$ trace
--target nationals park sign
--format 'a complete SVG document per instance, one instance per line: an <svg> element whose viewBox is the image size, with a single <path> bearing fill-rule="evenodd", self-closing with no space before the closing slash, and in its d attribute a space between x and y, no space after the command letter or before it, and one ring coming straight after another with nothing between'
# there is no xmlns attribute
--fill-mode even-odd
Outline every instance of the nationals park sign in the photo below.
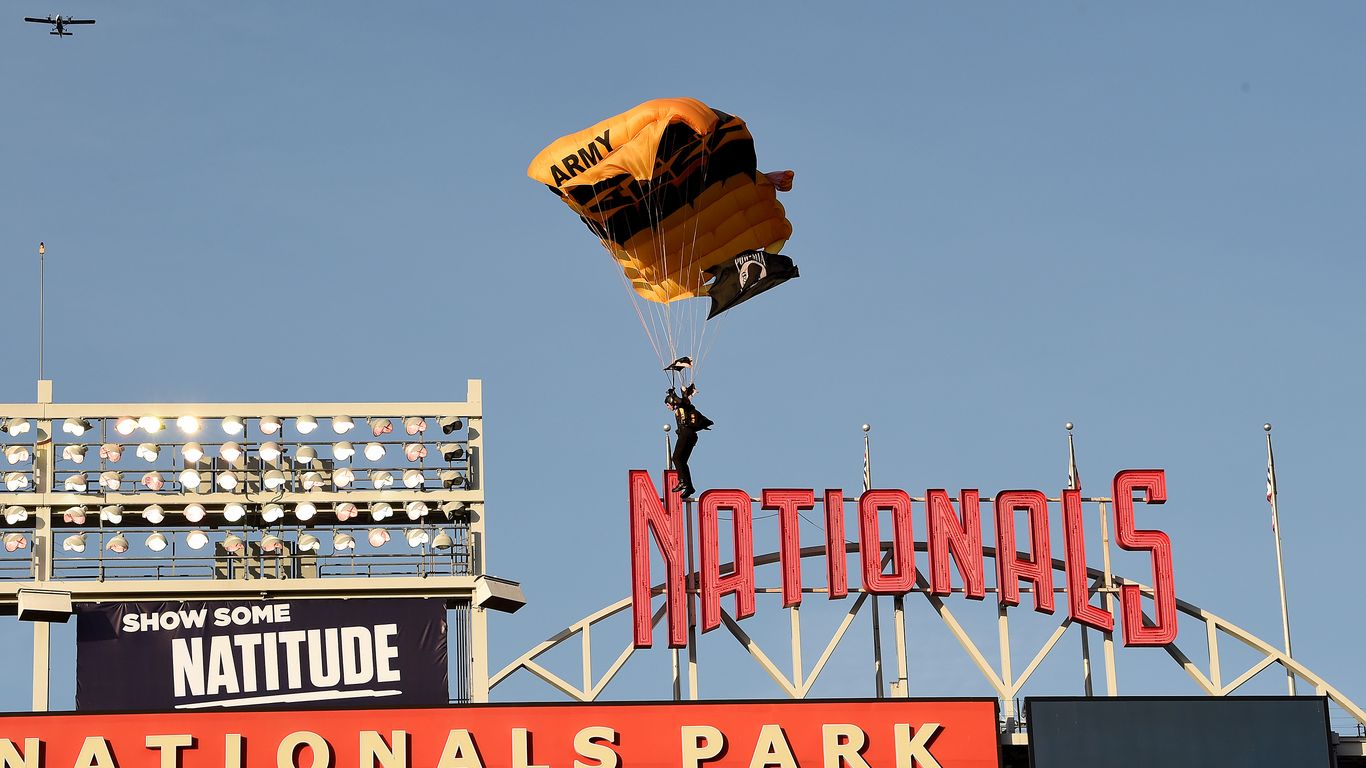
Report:
<svg viewBox="0 0 1366 768"><path fill-rule="evenodd" d="M679 493L661 496L646 470L629 471L632 591L635 647L652 646L650 544L652 538L664 563L669 646L679 648L687 645L685 513ZM1133 583L1120 587L1124 643L1129 646L1164 646L1177 636L1177 612L1170 540L1162 531L1138 529L1135 520L1135 503L1164 504L1167 497L1164 469L1129 469L1116 473L1112 485L1118 545L1125 550L1150 554L1155 615L1152 624L1144 621L1141 588ZM753 503L748 491L716 488L699 496L700 569L699 580L702 631L709 632L721 624L721 598L733 594L737 620L755 614ZM1004 490L994 497L997 595L1001 606L1019 606L1021 582L1031 584L1035 611L1055 613L1051 539L1047 496L1039 490ZM917 577L911 496L902 489L870 489L857 499L859 558L863 589L873 594L902 595L913 590ZM925 494L929 592L941 597L952 593L951 566L957 569L966 598L980 600L986 596L979 490L961 489L956 510L947 490L930 488ZM1067 608L1071 620L1106 632L1114 629L1114 616L1089 601L1081 491L1071 488L1061 492ZM814 489L764 489L760 509L776 511L779 520L783 607L797 606L803 601L799 528L800 512L815 509ZM826 584L829 599L842 599L848 594L844 497L841 489L825 490L822 499L826 537ZM719 528L722 511L732 516L734 552L726 554L735 567L722 573ZM879 515L891 513L890 570L884 570ZM1016 513L1027 513L1029 546L1026 554L1017 549ZM676 485L676 473L665 473L665 489Z"/></svg>

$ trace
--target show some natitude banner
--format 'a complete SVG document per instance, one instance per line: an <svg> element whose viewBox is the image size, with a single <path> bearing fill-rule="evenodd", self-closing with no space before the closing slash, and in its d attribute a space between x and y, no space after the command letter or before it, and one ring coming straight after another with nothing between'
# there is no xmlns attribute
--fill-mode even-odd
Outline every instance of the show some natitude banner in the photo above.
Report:
<svg viewBox="0 0 1366 768"><path fill-rule="evenodd" d="M424 706L442 705L448 702L446 610L438 599L269 600L264 601L125 602L82 607L77 616L76 709L112 711L255 707L259 706L336 707L339 700L354 700L358 706L389 705Z"/></svg>
<svg viewBox="0 0 1366 768"><path fill-rule="evenodd" d="M996 701L992 699L625 704L564 704L351 710L140 713L0 716L0 764L36 768L158 765L197 768L748 768L994 768L999 765Z"/></svg>

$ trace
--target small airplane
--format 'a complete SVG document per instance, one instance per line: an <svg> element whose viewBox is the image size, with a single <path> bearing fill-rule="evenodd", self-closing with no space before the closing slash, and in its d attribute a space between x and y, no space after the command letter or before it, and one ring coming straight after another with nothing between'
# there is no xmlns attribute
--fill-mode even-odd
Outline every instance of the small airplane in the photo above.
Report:
<svg viewBox="0 0 1366 768"><path fill-rule="evenodd" d="M29 17L25 17L23 21L35 23L41 23L53 25L54 29L48 34L58 36L74 36L73 33L66 30L66 26L71 25L92 25L96 23L94 19L77 19L58 15L44 18Z"/></svg>

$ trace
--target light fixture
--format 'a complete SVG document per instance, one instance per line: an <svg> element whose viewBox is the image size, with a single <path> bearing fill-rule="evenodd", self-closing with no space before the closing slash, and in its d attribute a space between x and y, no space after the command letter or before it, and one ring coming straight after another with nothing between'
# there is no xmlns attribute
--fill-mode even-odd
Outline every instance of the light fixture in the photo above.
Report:
<svg viewBox="0 0 1366 768"><path fill-rule="evenodd" d="M317 551L320 547L320 541L315 535L308 533L301 533L297 540L297 546L300 551Z"/></svg>
<svg viewBox="0 0 1366 768"><path fill-rule="evenodd" d="M262 519L268 523L277 521L283 517L284 511L282 506L274 503L264 505L262 512Z"/></svg>
<svg viewBox="0 0 1366 768"><path fill-rule="evenodd" d="M123 507L120 505L104 505L100 511L100 517L101 521L117 525L121 523L122 519Z"/></svg>
<svg viewBox="0 0 1366 768"><path fill-rule="evenodd" d="M274 442L265 442L259 447L258 452L261 459L266 462L273 464L279 459L282 453L280 446Z"/></svg>
<svg viewBox="0 0 1366 768"><path fill-rule="evenodd" d="M234 490L239 484L239 479L236 473L231 470L223 470L218 473L216 477L216 483L222 490L230 492Z"/></svg>
<svg viewBox="0 0 1366 768"><path fill-rule="evenodd" d="M246 508L243 504L235 502L231 502L225 505L223 513L225 520L229 522L236 522L242 520L246 514Z"/></svg>
<svg viewBox="0 0 1366 768"><path fill-rule="evenodd" d="M314 491L324 486L325 482L321 474L315 471L310 471L303 473L301 480L302 487L306 491Z"/></svg>
<svg viewBox="0 0 1366 768"><path fill-rule="evenodd" d="M356 504L349 502L344 502L336 506L335 514L338 521L345 521L359 516L359 511Z"/></svg>
<svg viewBox="0 0 1366 768"><path fill-rule="evenodd" d="M229 435L241 435L244 431L244 423L242 418L237 416L229 416L222 419L221 425L224 432Z"/></svg>
<svg viewBox="0 0 1366 768"><path fill-rule="evenodd" d="M370 505L370 513L372 518L375 522L379 522L390 517L393 513L392 505L386 502L379 502Z"/></svg>
<svg viewBox="0 0 1366 768"><path fill-rule="evenodd" d="M129 543L125 535L122 532L118 533L107 542L106 549L117 554L125 553L129 547Z"/></svg>
<svg viewBox="0 0 1366 768"><path fill-rule="evenodd" d="M11 492L22 490L28 487L30 482L28 475L24 472L12 471L5 474L4 479L6 488Z"/></svg>
<svg viewBox="0 0 1366 768"><path fill-rule="evenodd" d="M182 456L187 463L194 464L203 459L204 453L202 446L197 442L188 442L181 449Z"/></svg>
<svg viewBox="0 0 1366 768"><path fill-rule="evenodd" d="M424 431L427 427L426 419L422 417L415 416L404 418L404 427L408 435L416 435Z"/></svg>
<svg viewBox="0 0 1366 768"><path fill-rule="evenodd" d="M310 502L301 502L295 505L294 512L296 518L300 521L307 521L315 517L317 510L315 505Z"/></svg>
<svg viewBox="0 0 1366 768"><path fill-rule="evenodd" d="M425 529L419 528L411 528L406 531L405 536L409 546L413 548L417 548L427 543L430 539L429 535Z"/></svg>
<svg viewBox="0 0 1366 768"><path fill-rule="evenodd" d="M265 472L263 478L263 483L266 489L271 490L277 490L285 484L285 477L283 471L276 469L272 469Z"/></svg>
<svg viewBox="0 0 1366 768"><path fill-rule="evenodd" d="M28 420L22 417L16 417L5 420L4 425L4 430L12 436L16 436L28 432L31 426Z"/></svg>
<svg viewBox="0 0 1366 768"><path fill-rule="evenodd" d="M334 551L355 550L355 541L353 536L344 532L338 531L334 533L333 542Z"/></svg>
<svg viewBox="0 0 1366 768"><path fill-rule="evenodd" d="M463 428L463 422L459 417L451 416L448 416L439 418L439 424L444 434L450 434Z"/></svg>
<svg viewBox="0 0 1366 768"><path fill-rule="evenodd" d="M69 492L82 493L86 492L88 488L88 476L86 472L82 472L68 476L63 483L64 489Z"/></svg>
<svg viewBox="0 0 1366 768"><path fill-rule="evenodd" d="M159 471L150 471L145 473L141 480L142 484L148 489L154 492L159 491L164 487L164 479Z"/></svg>
<svg viewBox="0 0 1366 768"><path fill-rule="evenodd" d="M390 472L381 470L371 470L370 475L371 483L375 489L382 490L393 485L394 481L393 475Z"/></svg>
<svg viewBox="0 0 1366 768"><path fill-rule="evenodd" d="M65 433L76 436L80 436L92 428L92 424L86 419L74 417L70 417L65 420L62 428Z"/></svg>
<svg viewBox="0 0 1366 768"><path fill-rule="evenodd" d="M83 463L87 450L87 446L80 444L63 445L62 458L78 464Z"/></svg>
<svg viewBox="0 0 1366 768"><path fill-rule="evenodd" d="M351 442L345 441L341 441L333 445L332 450L334 458L338 460L344 461L349 459L356 454Z"/></svg>
<svg viewBox="0 0 1366 768"><path fill-rule="evenodd" d="M433 549L444 550L450 550L454 545L452 538L443 530L439 530L432 542Z"/></svg>
<svg viewBox="0 0 1366 768"><path fill-rule="evenodd" d="M279 536L272 534L267 534L262 538L261 545L262 552L267 553L283 554L283 541Z"/></svg>
<svg viewBox="0 0 1366 768"><path fill-rule="evenodd" d="M144 508L142 513L145 520L150 523L154 524L160 524L164 519L164 509L159 505L154 504Z"/></svg>
<svg viewBox="0 0 1366 768"><path fill-rule="evenodd" d="M188 468L179 473L179 480L182 486L187 489L194 490L198 489L203 481L201 473L193 468Z"/></svg>
<svg viewBox="0 0 1366 768"><path fill-rule="evenodd" d="M159 532L155 531L147 536L145 543L148 549L154 552L159 552L165 550L168 544L167 538Z"/></svg>
<svg viewBox="0 0 1366 768"><path fill-rule="evenodd" d="M244 453L240 445L235 442L227 442L222 445L219 450L220 457L231 464L236 464L242 457Z"/></svg>
<svg viewBox="0 0 1366 768"><path fill-rule="evenodd" d="M25 507L16 505L10 505L5 508L4 513L5 522L10 525L25 521L28 517L28 512Z"/></svg>
<svg viewBox="0 0 1366 768"><path fill-rule="evenodd" d="M185 507L184 514L187 521L193 523L198 523L205 519L207 512L206 508L202 505L197 503L191 503Z"/></svg>
<svg viewBox="0 0 1366 768"><path fill-rule="evenodd" d="M439 475L443 488L449 490L462 487L466 484L466 479L464 475L458 471L454 470L442 470Z"/></svg>
<svg viewBox="0 0 1366 768"><path fill-rule="evenodd" d="M30 454L27 446L21 445L11 445L4 448L4 456L10 465L29 460Z"/></svg>
<svg viewBox="0 0 1366 768"><path fill-rule="evenodd" d="M21 549L26 549L28 545L28 540L23 534L15 532L4 534L3 540L4 547L7 552L12 552Z"/></svg>
<svg viewBox="0 0 1366 768"><path fill-rule="evenodd" d="M403 482L406 487L415 489L423 486L425 479L424 473L418 469L412 468L404 471L403 476Z"/></svg>
<svg viewBox="0 0 1366 768"><path fill-rule="evenodd" d="M336 434L343 434L350 431L354 426L354 420L348 416L333 416L331 420L333 429Z"/></svg>
<svg viewBox="0 0 1366 768"><path fill-rule="evenodd" d="M67 523L79 525L83 525L86 520L86 510L84 506L78 505L67 508L63 513L63 520Z"/></svg>
<svg viewBox="0 0 1366 768"><path fill-rule="evenodd" d="M271 416L265 416L260 418L259 423L259 427L262 433L268 435L273 435L280 431L281 427L281 421L279 417Z"/></svg>
<svg viewBox="0 0 1366 768"><path fill-rule="evenodd" d="M234 554L243 550L244 546L244 542L242 538L232 533L228 533L225 537L222 543L223 548L227 553Z"/></svg>
<svg viewBox="0 0 1366 768"><path fill-rule="evenodd" d="M116 492L120 489L122 481L122 472L112 471L102 472L100 476L100 485L110 491Z"/></svg>
<svg viewBox="0 0 1366 768"><path fill-rule="evenodd" d="M153 443L141 443L136 450L136 456L150 462L155 462L159 455L159 446Z"/></svg>
<svg viewBox="0 0 1366 768"><path fill-rule="evenodd" d="M333 476L333 482L337 487L342 488L348 487L354 482L355 476L354 471L348 467L343 467L334 471Z"/></svg>
<svg viewBox="0 0 1366 768"><path fill-rule="evenodd" d="M369 530L367 538L369 543L373 548L377 548L381 547L390 540L389 532L385 529L376 527Z"/></svg>
<svg viewBox="0 0 1366 768"><path fill-rule="evenodd" d="M64 551L73 551L79 553L84 552L85 548L85 534L80 533L68 536L64 539L62 547Z"/></svg>
<svg viewBox="0 0 1366 768"><path fill-rule="evenodd" d="M190 415L183 415L177 418L177 427L182 433L189 434L195 434L199 432L202 426L200 419L196 416Z"/></svg>
<svg viewBox="0 0 1366 768"><path fill-rule="evenodd" d="M391 420L387 418L371 418L368 421L373 436L377 437L392 432L393 428Z"/></svg>
<svg viewBox="0 0 1366 768"><path fill-rule="evenodd" d="M424 517L428 514L429 509L426 503L421 501L412 501L406 505L405 510L411 520L417 520Z"/></svg>
<svg viewBox="0 0 1366 768"><path fill-rule="evenodd" d="M296 452L296 462L307 465L311 465L316 459L316 450L309 446L300 446Z"/></svg>
<svg viewBox="0 0 1366 768"><path fill-rule="evenodd" d="M117 462L121 459L123 447L121 444L113 443L106 443L101 446L99 453L100 458L112 462Z"/></svg>
<svg viewBox="0 0 1366 768"><path fill-rule="evenodd" d="M459 501L450 501L442 504L438 507L448 520L459 523L469 523L469 511L465 502Z"/></svg>
<svg viewBox="0 0 1366 768"><path fill-rule="evenodd" d="M367 459L371 461L377 461L384 457L385 453L385 444L378 442L368 442L364 449L364 454Z"/></svg>
<svg viewBox="0 0 1366 768"><path fill-rule="evenodd" d="M159 432L164 428L164 423L159 417L153 416L143 416L138 421L139 426L145 431L152 434Z"/></svg>
<svg viewBox="0 0 1366 768"><path fill-rule="evenodd" d="M208 542L208 536L204 531L196 529L191 531L186 534L186 543L189 548L193 550L198 550L203 548Z"/></svg>
<svg viewBox="0 0 1366 768"><path fill-rule="evenodd" d="M443 443L438 447L445 461L454 461L463 458L465 451L464 446L459 443Z"/></svg>
<svg viewBox="0 0 1366 768"><path fill-rule="evenodd" d="M318 428L318 423L315 417L306 415L296 418L296 429L302 434L306 435L311 433Z"/></svg>
<svg viewBox="0 0 1366 768"><path fill-rule="evenodd" d="M407 443L404 448L404 454L408 461L418 461L426 457L428 453L427 447L421 443Z"/></svg>

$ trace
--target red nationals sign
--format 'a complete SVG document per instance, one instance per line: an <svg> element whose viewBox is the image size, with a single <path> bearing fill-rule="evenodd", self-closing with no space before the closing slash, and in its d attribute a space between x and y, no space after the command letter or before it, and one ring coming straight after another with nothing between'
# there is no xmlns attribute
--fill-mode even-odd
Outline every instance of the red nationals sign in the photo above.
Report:
<svg viewBox="0 0 1366 768"><path fill-rule="evenodd" d="M812 768L985 768L998 766L997 710L994 698L932 701L920 700L478 706L411 709L207 712L93 715L0 715L0 767L9 768L107 768L137 766L192 768L731 768Z"/></svg>

